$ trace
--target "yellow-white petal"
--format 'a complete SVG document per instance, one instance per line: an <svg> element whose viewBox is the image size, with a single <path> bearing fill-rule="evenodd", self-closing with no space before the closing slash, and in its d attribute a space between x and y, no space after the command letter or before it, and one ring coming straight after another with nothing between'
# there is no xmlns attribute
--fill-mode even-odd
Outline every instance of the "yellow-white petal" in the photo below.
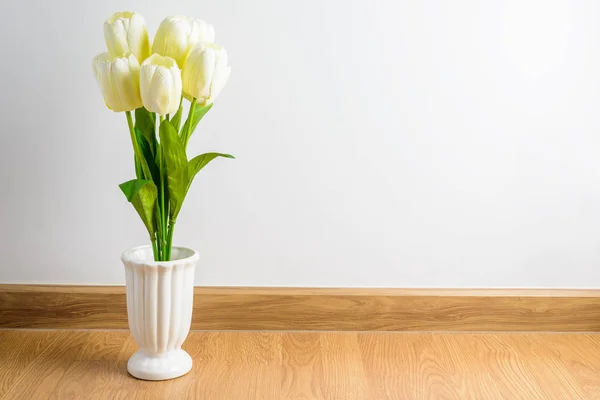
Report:
<svg viewBox="0 0 600 400"><path fill-rule="evenodd" d="M228 64L228 59L226 50L222 48L221 51L216 52L216 60L214 72L211 84L209 100L212 102L216 99L227 82L232 68Z"/></svg>
<svg viewBox="0 0 600 400"><path fill-rule="evenodd" d="M150 44L145 19L140 15L134 12L127 11L116 13L106 20L104 24L104 34L109 54L113 57L119 57L131 52L138 60L141 64L150 54Z"/></svg>
<svg viewBox="0 0 600 400"><path fill-rule="evenodd" d="M122 57L113 58L107 53L102 53L94 58L93 63L93 68L95 76L104 98L107 107L116 112L129 111L142 107L139 84L140 66L137 60L132 54L128 54Z"/></svg>
<svg viewBox="0 0 600 400"><path fill-rule="evenodd" d="M183 16L169 16L162 21L158 29L155 37L152 51L161 55L170 57L176 60L179 66L182 68L189 51L201 42L214 42L214 30L213 26L201 20L193 19Z"/></svg>
<svg viewBox="0 0 600 400"><path fill-rule="evenodd" d="M206 43L201 43L191 51L186 61L182 70L183 90L187 97L195 97L200 104L207 104L213 102L223 88L227 81L231 70L228 64L227 52L221 45Z"/></svg>
<svg viewBox="0 0 600 400"><path fill-rule="evenodd" d="M182 94L182 85L181 72L175 60L169 57L164 57L158 54L154 54L142 62L140 76L140 88L143 105L148 110L156 113L160 115L164 115L177 112Z"/></svg>

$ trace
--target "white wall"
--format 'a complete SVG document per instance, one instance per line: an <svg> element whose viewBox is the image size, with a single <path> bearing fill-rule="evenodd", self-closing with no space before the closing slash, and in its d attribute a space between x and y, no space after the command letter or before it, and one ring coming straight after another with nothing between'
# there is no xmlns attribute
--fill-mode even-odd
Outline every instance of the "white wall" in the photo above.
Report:
<svg viewBox="0 0 600 400"><path fill-rule="evenodd" d="M0 47L3 56L0 68L0 282L124 284L121 250L147 241L144 228L116 185L133 177L132 153L124 115L106 110L91 72L91 58L104 49L102 23L112 12L130 8L146 16L152 35L163 16L179 13L199 17L216 25L217 40L228 49L233 70L229 84L192 139L191 152L224 151L237 155L237 160L216 160L197 179L180 216L175 241L200 250L197 285L433 287L600 287L600 3L596 0L433 1L391 0L282 1L278 0L172 1L5 1L1 2Z"/></svg>

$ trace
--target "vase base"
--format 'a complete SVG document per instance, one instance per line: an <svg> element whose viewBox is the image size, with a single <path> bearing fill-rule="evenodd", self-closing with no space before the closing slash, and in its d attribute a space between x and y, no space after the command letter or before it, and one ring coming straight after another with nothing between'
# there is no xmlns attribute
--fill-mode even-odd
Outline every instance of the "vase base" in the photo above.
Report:
<svg viewBox="0 0 600 400"><path fill-rule="evenodd" d="M166 380L176 378L186 374L192 369L192 360L189 354L181 349L176 350L157 355L158 354L149 354L142 351L141 350L132 355L128 362L127 367L128 372L133 376L139 379L146 380Z"/></svg>

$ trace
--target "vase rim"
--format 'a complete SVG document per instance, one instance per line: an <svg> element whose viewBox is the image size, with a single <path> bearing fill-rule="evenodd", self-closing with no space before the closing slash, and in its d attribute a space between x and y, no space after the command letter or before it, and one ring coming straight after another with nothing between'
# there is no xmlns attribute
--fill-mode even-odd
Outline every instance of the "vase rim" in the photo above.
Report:
<svg viewBox="0 0 600 400"><path fill-rule="evenodd" d="M122 253L121 258L123 262L149 266L164 267L170 267L176 264L189 263L196 263L200 257L196 250L182 246L172 246L172 249L186 253L187 253L185 257L169 261L154 261L152 254L153 254L152 246L148 245L143 245L130 248ZM140 258L140 254L148 256L149 257Z"/></svg>

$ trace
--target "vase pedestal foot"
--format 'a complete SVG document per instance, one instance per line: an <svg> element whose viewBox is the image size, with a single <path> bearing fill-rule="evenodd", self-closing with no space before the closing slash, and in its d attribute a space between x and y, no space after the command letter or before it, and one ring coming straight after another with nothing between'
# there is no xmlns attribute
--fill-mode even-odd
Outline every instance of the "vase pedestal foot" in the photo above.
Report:
<svg viewBox="0 0 600 400"><path fill-rule="evenodd" d="M192 360L189 354L181 349L158 354L147 353L141 350L132 355L128 362L127 367L128 372L133 376L139 379L146 380L166 380L176 378L184 375L190 371L192 367Z"/></svg>

